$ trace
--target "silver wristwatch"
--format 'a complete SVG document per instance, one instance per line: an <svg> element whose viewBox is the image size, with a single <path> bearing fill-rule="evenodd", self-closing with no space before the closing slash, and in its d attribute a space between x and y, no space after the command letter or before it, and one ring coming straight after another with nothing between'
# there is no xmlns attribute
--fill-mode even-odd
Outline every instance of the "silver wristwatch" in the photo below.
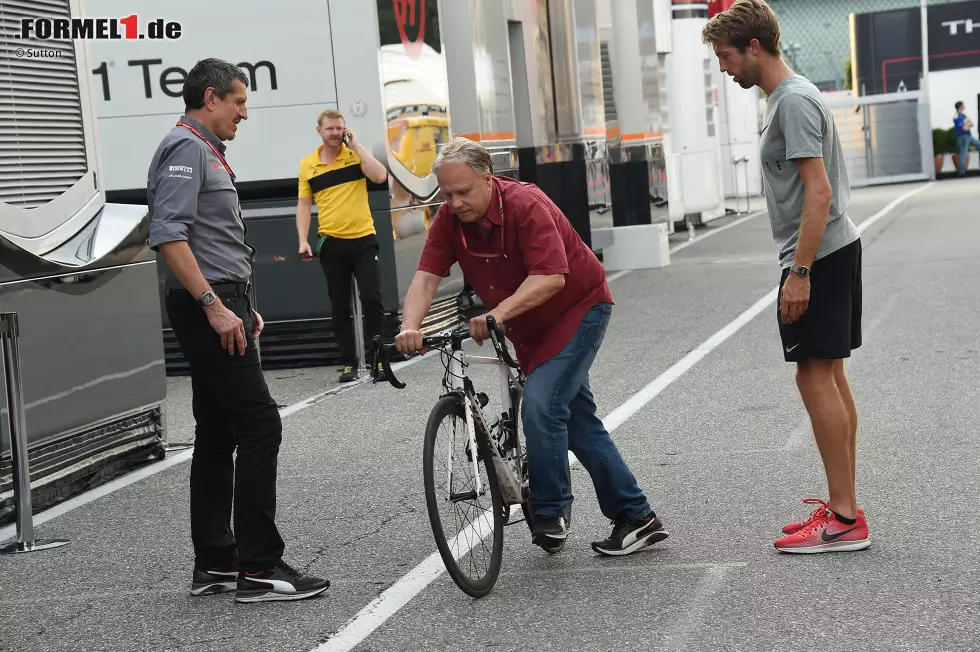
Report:
<svg viewBox="0 0 980 652"><path fill-rule="evenodd" d="M208 290L202 294L198 301L203 306L208 306L213 304L217 300L217 296L212 290Z"/></svg>

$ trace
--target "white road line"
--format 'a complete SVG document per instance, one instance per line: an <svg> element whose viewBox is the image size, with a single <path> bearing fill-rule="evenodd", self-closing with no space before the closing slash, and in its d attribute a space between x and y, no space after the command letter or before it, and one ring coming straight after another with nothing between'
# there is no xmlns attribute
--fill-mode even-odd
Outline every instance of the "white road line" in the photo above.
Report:
<svg viewBox="0 0 980 652"><path fill-rule="evenodd" d="M925 185L912 190L897 198L876 214L864 221L857 227L859 232L863 232L889 213L896 207L902 203L907 199L917 194L934 186L936 182L930 182Z"/></svg>
<svg viewBox="0 0 980 652"><path fill-rule="evenodd" d="M733 221L721 227L716 228L706 232L698 236L693 239L674 246L668 251L671 255L710 237L741 224L746 221L760 215L765 214L765 210L759 212L753 213ZM612 282L621 278L635 270L621 270L607 277L607 282Z"/></svg>
<svg viewBox="0 0 980 652"><path fill-rule="evenodd" d="M130 473L34 515L32 524L36 527L62 515L130 485L157 474L174 466L191 459L193 449L187 449L149 467ZM16 536L16 523L0 528L0 542Z"/></svg>
<svg viewBox="0 0 980 652"><path fill-rule="evenodd" d="M33 515L33 523L35 527L114 492L162 472L174 466L192 459L193 448L189 448L171 456L160 462L128 474L68 500L53 507ZM329 396L345 392L352 388L372 381L369 375L347 384L332 388L279 410L280 416L284 418L308 408ZM408 360L392 365L392 370L397 372L422 360L432 359L432 356L417 356ZM16 536L16 523L0 528L0 543Z"/></svg>
<svg viewBox="0 0 980 652"><path fill-rule="evenodd" d="M709 230L701 235L697 236L694 240L690 240L677 245L670 249L670 253L673 254L701 241L723 232L740 224L760 215L766 214L766 211L759 211L735 220L723 226Z"/></svg>
<svg viewBox="0 0 980 652"><path fill-rule="evenodd" d="M657 378L604 418L603 422L610 434L642 408L666 388L688 371L698 362L744 326L774 301L778 291L778 287L771 290L751 307L685 356Z"/></svg>
<svg viewBox="0 0 980 652"><path fill-rule="evenodd" d="M731 567L723 565L716 565L708 568L703 576L690 593L690 600L682 617L673 621L665 636L665 649L672 651L682 651L686 649L691 635L702 628L702 623L708 604L712 598L723 586L726 573Z"/></svg>
<svg viewBox="0 0 980 652"><path fill-rule="evenodd" d="M388 588L370 604L345 623L328 641L329 648L321 646L310 652L348 652L371 634L410 600L445 571L440 556L436 553L427 558L408 574ZM712 351L775 301L778 291L778 284L751 307L691 352L603 419L604 424L611 433ZM934 184L930 184L907 193L891 203L881 211L862 223L858 228L862 231L872 225L906 199ZM717 570L713 581L720 583L724 570ZM578 459L569 451L569 461L574 464Z"/></svg>
<svg viewBox="0 0 980 652"><path fill-rule="evenodd" d="M389 594L390 589L384 592L360 611L342 628L324 643L315 648L310 652L337 652L350 650L374 631L377 627L400 609L445 571L445 566L438 551L428 557L399 581L400 590L393 594ZM457 560L467 554L474 544L493 532L492 527L487 517L489 511L483 511L484 518L457 534L453 541L447 542Z"/></svg>
<svg viewBox="0 0 980 652"><path fill-rule="evenodd" d="M808 416L804 416L799 421L791 432L785 444L780 450L785 451L792 450L801 446L810 438L811 432L811 422Z"/></svg>

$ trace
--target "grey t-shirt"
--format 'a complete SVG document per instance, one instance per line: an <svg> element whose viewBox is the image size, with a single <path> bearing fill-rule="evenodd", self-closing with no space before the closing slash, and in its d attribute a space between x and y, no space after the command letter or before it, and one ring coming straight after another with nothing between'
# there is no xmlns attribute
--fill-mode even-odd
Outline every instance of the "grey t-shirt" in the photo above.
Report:
<svg viewBox="0 0 980 652"><path fill-rule="evenodd" d="M849 177L838 133L828 105L818 88L801 75L792 75L781 83L767 99L765 122L761 136L761 151L764 188L773 235L782 267L789 267L794 261L803 215L805 188L794 159L810 157L822 157L832 191L828 222L816 258L821 258L857 240L860 234L847 212L850 199Z"/></svg>
<svg viewBox="0 0 980 652"><path fill-rule="evenodd" d="M238 194L230 175L212 148L186 127L176 126L162 140L150 162L147 184L147 197L150 215L148 244L154 250L169 242L181 240L187 241L203 275L209 283L246 281L251 278L255 251L246 241L246 228L242 218ZM225 145L200 123L183 116L181 120L193 126L224 155ZM166 283L168 287L181 288L181 284L171 268L166 266Z"/></svg>

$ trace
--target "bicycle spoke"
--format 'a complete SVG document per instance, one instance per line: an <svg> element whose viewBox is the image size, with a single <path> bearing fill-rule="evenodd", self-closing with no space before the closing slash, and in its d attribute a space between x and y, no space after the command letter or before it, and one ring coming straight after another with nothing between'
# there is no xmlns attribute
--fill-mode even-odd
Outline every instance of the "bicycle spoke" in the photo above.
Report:
<svg viewBox="0 0 980 652"><path fill-rule="evenodd" d="M450 552L458 562L461 571L474 580L482 578L489 570L492 558L492 551L486 539L494 533L493 508L485 466L482 462L475 464L479 452L471 448L465 420L458 416L449 416L439 424L432 460L439 506L440 520ZM477 480L473 472L474 466L479 470L482 495L476 493ZM451 496L468 496L453 503Z"/></svg>

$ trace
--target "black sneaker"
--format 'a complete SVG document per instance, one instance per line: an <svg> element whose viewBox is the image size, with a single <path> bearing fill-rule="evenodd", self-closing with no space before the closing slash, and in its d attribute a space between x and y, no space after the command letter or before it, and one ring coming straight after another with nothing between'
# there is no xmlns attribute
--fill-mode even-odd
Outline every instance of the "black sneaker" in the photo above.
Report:
<svg viewBox="0 0 980 652"><path fill-rule="evenodd" d="M207 571L194 568L191 591L191 595L196 596L212 595L236 590L237 584L237 580L239 573L234 569L229 567Z"/></svg>
<svg viewBox="0 0 980 652"><path fill-rule="evenodd" d="M338 381L342 383L352 382L358 379L358 371L356 367L351 365L347 365L342 368L342 373Z"/></svg>
<svg viewBox="0 0 980 652"><path fill-rule="evenodd" d="M277 567L257 574L241 573L238 578L235 601L245 603L272 601L290 601L313 597L327 590L331 584L328 580L300 573L283 561Z"/></svg>
<svg viewBox="0 0 980 652"><path fill-rule="evenodd" d="M566 517L542 516L536 515L533 520L532 533L532 542L551 554L559 552L564 546L567 540L569 529Z"/></svg>
<svg viewBox="0 0 980 652"><path fill-rule="evenodd" d="M663 540L670 535L655 513L651 513L640 520L629 520L621 519L613 522L614 528L609 538L605 540L591 543L593 550L604 555L615 556L626 555Z"/></svg>

